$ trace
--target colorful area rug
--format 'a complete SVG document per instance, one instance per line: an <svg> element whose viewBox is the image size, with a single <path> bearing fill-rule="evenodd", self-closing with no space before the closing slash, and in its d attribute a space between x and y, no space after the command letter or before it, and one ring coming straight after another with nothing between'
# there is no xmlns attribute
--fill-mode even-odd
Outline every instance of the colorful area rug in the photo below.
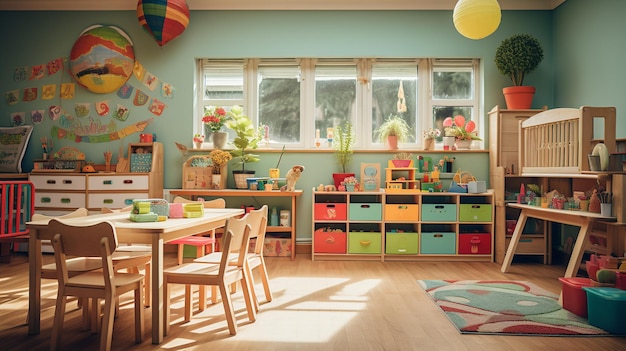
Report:
<svg viewBox="0 0 626 351"><path fill-rule="evenodd" d="M575 335L584 336L596 335L603 336L612 335L605 331L588 324L587 320L572 313L562 308L558 301L558 296L531 283L522 281L452 280L418 280L418 284L423 288L457 328L461 334L497 334L522 335L567 336Z"/></svg>

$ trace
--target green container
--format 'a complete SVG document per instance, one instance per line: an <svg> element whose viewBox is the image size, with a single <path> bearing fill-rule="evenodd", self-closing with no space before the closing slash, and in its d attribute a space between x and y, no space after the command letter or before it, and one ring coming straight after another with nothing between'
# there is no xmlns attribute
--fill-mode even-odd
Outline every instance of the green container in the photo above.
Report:
<svg viewBox="0 0 626 351"><path fill-rule="evenodd" d="M382 203L349 203L349 220L352 221L368 220L371 221L382 221Z"/></svg>
<svg viewBox="0 0 626 351"><path fill-rule="evenodd" d="M419 238L419 233L409 232L400 233L394 232L386 232L386 239L385 254L418 254Z"/></svg>
<svg viewBox="0 0 626 351"><path fill-rule="evenodd" d="M459 221L464 222L492 222L492 204L461 204L459 208Z"/></svg>
<svg viewBox="0 0 626 351"><path fill-rule="evenodd" d="M350 232L348 235L348 254L381 254L382 237L381 239L382 234L379 232Z"/></svg>

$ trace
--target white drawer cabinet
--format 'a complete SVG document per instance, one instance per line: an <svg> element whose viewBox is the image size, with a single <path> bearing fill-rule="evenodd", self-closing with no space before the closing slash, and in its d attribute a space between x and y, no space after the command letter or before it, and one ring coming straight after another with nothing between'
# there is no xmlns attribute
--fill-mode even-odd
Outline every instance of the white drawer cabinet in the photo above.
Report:
<svg viewBox="0 0 626 351"><path fill-rule="evenodd" d="M107 191L114 190L118 191L127 190L149 190L149 174L132 175L134 174L116 175L105 174L101 175L95 174L88 177L88 189L91 191Z"/></svg>
<svg viewBox="0 0 626 351"><path fill-rule="evenodd" d="M75 190L80 191L86 191L86 179L84 175L56 174L31 174L29 179L34 185L36 190L66 190L71 191Z"/></svg>
<svg viewBox="0 0 626 351"><path fill-rule="evenodd" d="M120 208L132 205L132 201L135 199L144 199L149 198L149 194L146 190L146 192L118 193L113 193L109 192L105 193L89 193L87 201L87 207L91 209L96 209L105 207L110 208Z"/></svg>
<svg viewBox="0 0 626 351"><path fill-rule="evenodd" d="M35 190L35 208L54 208L73 209L82 207L86 207L86 200L84 192L51 192L39 191Z"/></svg>

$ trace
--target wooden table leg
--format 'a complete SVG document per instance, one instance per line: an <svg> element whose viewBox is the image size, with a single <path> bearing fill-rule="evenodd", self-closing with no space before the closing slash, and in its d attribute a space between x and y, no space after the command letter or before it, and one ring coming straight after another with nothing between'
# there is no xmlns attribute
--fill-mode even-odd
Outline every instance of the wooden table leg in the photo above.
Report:
<svg viewBox="0 0 626 351"><path fill-rule="evenodd" d="M508 247L501 269L501 272L506 273L509 269L511 264L525 225L528 217L525 210L522 210L517 223Z"/></svg>
<svg viewBox="0 0 626 351"><path fill-rule="evenodd" d="M160 344L163 340L164 333L163 296L163 239L155 235L152 241L152 308L152 344Z"/></svg>
<svg viewBox="0 0 626 351"><path fill-rule="evenodd" d="M580 263L584 254L585 244L587 242L588 238L589 229L591 221L587 220L581 224L570 258L564 277L575 277L578 271Z"/></svg>
<svg viewBox="0 0 626 351"><path fill-rule="evenodd" d="M40 333L40 319L41 297L41 271L42 263L41 244L39 239L37 230L31 228L29 238L29 299L28 322L28 334L31 335Z"/></svg>

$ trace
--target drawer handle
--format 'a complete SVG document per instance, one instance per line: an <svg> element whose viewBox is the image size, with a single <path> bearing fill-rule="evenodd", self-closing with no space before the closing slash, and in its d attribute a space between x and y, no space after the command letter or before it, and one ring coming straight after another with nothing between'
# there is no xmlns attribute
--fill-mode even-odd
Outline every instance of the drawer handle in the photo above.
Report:
<svg viewBox="0 0 626 351"><path fill-rule="evenodd" d="M329 237L324 241L328 244L333 244L335 241L334 237Z"/></svg>
<svg viewBox="0 0 626 351"><path fill-rule="evenodd" d="M42 203L49 203L51 202L51 198L47 197L42 197L41 200Z"/></svg>
<svg viewBox="0 0 626 351"><path fill-rule="evenodd" d="M132 184L133 182L133 180L131 179L126 179L128 180L124 180L123 183L126 184Z"/></svg>
<svg viewBox="0 0 626 351"><path fill-rule="evenodd" d="M64 181L63 179L63 184L72 184L72 180L66 179Z"/></svg>
<svg viewBox="0 0 626 351"><path fill-rule="evenodd" d="M366 204L364 204L359 207L363 208L370 208L370 205Z"/></svg>
<svg viewBox="0 0 626 351"><path fill-rule="evenodd" d="M113 199L105 199L104 198L103 203L108 204L113 204L114 200L113 202Z"/></svg>
<svg viewBox="0 0 626 351"><path fill-rule="evenodd" d="M360 241L361 246L369 246L371 243L371 241Z"/></svg>
<svg viewBox="0 0 626 351"><path fill-rule="evenodd" d="M472 205L472 208L476 209L480 209L482 207L479 205Z"/></svg>
<svg viewBox="0 0 626 351"><path fill-rule="evenodd" d="M52 179L50 179L45 182L48 184L56 184L56 180Z"/></svg>
<svg viewBox="0 0 626 351"><path fill-rule="evenodd" d="M443 236L443 234L434 234L434 237L437 238L442 238Z"/></svg>
<svg viewBox="0 0 626 351"><path fill-rule="evenodd" d="M408 209L408 206L406 205L400 205L399 204L398 209Z"/></svg>
<svg viewBox="0 0 626 351"><path fill-rule="evenodd" d="M60 199L61 203L67 204L71 202L70 198L62 198Z"/></svg>
<svg viewBox="0 0 626 351"><path fill-rule="evenodd" d="M133 203L133 199L125 199L124 202L125 205L132 205Z"/></svg>
<svg viewBox="0 0 626 351"><path fill-rule="evenodd" d="M112 185L113 183L113 181L111 180L104 180L103 183L103 185Z"/></svg>
<svg viewBox="0 0 626 351"><path fill-rule="evenodd" d="M435 205L434 208L439 209L443 209L446 207L443 205Z"/></svg>
<svg viewBox="0 0 626 351"><path fill-rule="evenodd" d="M398 252L406 252L406 249L398 249Z"/></svg>
<svg viewBox="0 0 626 351"><path fill-rule="evenodd" d="M328 208L335 208L335 204L330 204L325 206Z"/></svg>

